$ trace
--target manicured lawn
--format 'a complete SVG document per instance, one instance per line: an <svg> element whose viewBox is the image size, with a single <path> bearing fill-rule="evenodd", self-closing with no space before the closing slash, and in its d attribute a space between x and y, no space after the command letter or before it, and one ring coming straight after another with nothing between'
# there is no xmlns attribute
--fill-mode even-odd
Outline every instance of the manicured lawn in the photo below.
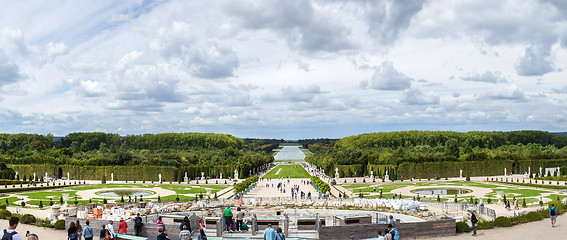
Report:
<svg viewBox="0 0 567 240"><path fill-rule="evenodd" d="M308 172L300 165L279 165L262 177L267 178L277 178L281 177L288 178L286 177L297 178L310 178L310 176Z"/></svg>

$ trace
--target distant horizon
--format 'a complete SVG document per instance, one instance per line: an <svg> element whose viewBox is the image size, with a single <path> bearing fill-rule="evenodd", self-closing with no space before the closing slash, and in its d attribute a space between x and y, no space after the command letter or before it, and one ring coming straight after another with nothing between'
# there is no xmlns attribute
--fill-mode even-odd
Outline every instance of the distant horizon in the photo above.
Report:
<svg viewBox="0 0 567 240"><path fill-rule="evenodd" d="M551 131L528 129L523 129L521 130L499 131L498 130L492 131L475 130L467 131L440 130L412 130L390 131L381 131L360 133L341 137L311 137L303 138L291 139L276 137L243 137L228 133L210 132L168 132L150 133L152 132L129 134L118 134L122 137L130 135L156 134L169 133L205 133L222 134L226 134L243 139L264 139L283 140L287 142L295 142L300 140L317 139L339 139L351 136L354 136L367 133L393 132L418 131L441 131L464 132L478 131L485 132L502 132L525 131L539 131L548 132L552 134L563 136L563 135L567 135L567 131ZM53 137L59 138L63 138L67 135L71 133L75 133L82 132L86 133L93 132L99 132L101 131L75 131L62 135L58 135L52 134ZM32 134L47 135L52 133L44 133L46 134L38 133L28 133L22 132L16 133L0 132L0 134L17 134L21 133L26 134ZM108 134L116 134L118 133L112 132L102 132Z"/></svg>
<svg viewBox="0 0 567 240"><path fill-rule="evenodd" d="M389 0L372 1L322 0L268 0L258 1L234 0L186 1L182 0L104 1L79 1L63 0L57 4L50 1L13 1L0 12L0 131L62 134L70 132L113 132L121 135L168 132L212 132L259 138L308 139L316 137L339 138L371 132L416 130L483 131L509 131L521 129L537 129L560 132L567 131L567 7L562 1L540 0L519 1Z"/></svg>

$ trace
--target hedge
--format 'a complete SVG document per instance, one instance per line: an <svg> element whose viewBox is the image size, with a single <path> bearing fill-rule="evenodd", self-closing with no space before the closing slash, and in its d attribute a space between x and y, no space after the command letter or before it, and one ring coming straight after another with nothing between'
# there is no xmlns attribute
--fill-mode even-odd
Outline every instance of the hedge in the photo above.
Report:
<svg viewBox="0 0 567 240"><path fill-rule="evenodd" d="M510 160L505 160L501 161L478 161L456 162L435 162L413 163L403 163L398 166L397 173L398 177L403 177L404 179L415 178L419 178L423 179L428 178L433 178L437 175L442 178L449 177L459 177L461 168L463 171L463 176L475 176L500 175L504 174L504 168L511 169L514 161Z"/></svg>
<svg viewBox="0 0 567 240"><path fill-rule="evenodd" d="M158 173L162 175L162 181L172 182L180 180L179 175L184 178L184 173L187 172L188 178L193 179L196 177L201 177L201 172L205 172L205 176L212 177L219 177L221 172L224 178L229 177L233 178L236 166L201 166L193 165L183 166L179 168L164 166L84 166L62 165L8 165L12 168L17 171L22 175L33 175L34 171L38 176L43 176L47 172L49 176L57 176L60 168L64 178L69 171L71 180L101 180L104 175L107 181L111 180L111 175L113 172L115 181L159 181ZM239 170L239 177L242 178L248 176L250 170Z"/></svg>
<svg viewBox="0 0 567 240"><path fill-rule="evenodd" d="M394 165L374 165L368 164L367 167L366 173L369 177L371 175L371 171L374 171L374 176L377 177L383 177L385 174L386 170L390 171L390 169L394 169L398 166ZM391 172L388 173L391 174Z"/></svg>
<svg viewBox="0 0 567 240"><path fill-rule="evenodd" d="M478 227L480 229L488 229L496 227L506 227L515 225L534 221L538 221L543 219L549 217L549 209L541 209L543 210L534 211L523 215L512 217L503 217L505 216L498 217L492 221L483 221L479 222ZM563 205L560 201L554 201L547 203L550 208L553 203L557 209L557 215L561 215L567 211L567 205Z"/></svg>
<svg viewBox="0 0 567 240"><path fill-rule="evenodd" d="M253 176L248 178L247 179L240 183L234 184L233 190L235 194L237 194L245 190L252 184L258 181L259 177L257 176Z"/></svg>
<svg viewBox="0 0 567 240"><path fill-rule="evenodd" d="M53 186L35 187L31 187L13 188L0 188L0 193L6 193L21 192L39 190L43 190L50 189L68 187L75 186L77 185L55 185L57 186Z"/></svg>
<svg viewBox="0 0 567 240"><path fill-rule="evenodd" d="M471 229L467 223L465 222L457 222L456 225L456 232L458 233L469 232Z"/></svg>
<svg viewBox="0 0 567 240"><path fill-rule="evenodd" d="M533 187L541 188L554 189L558 189L563 190L561 189L566 189L566 186L564 185L546 185L540 184L526 183L508 182L490 181L492 182L504 184L509 184L522 186Z"/></svg>
<svg viewBox="0 0 567 240"><path fill-rule="evenodd" d="M331 191L329 184L326 183L318 177L317 176L313 176L312 175L311 180L313 183L319 190L322 194L326 194L328 191L330 194L330 189Z"/></svg>
<svg viewBox="0 0 567 240"><path fill-rule="evenodd" d="M354 164L350 165L335 165L335 168L337 168L339 172L339 175L341 178L346 177L359 177L364 175L365 171L364 172L365 169L362 164ZM335 173L333 172L332 174L334 178Z"/></svg>

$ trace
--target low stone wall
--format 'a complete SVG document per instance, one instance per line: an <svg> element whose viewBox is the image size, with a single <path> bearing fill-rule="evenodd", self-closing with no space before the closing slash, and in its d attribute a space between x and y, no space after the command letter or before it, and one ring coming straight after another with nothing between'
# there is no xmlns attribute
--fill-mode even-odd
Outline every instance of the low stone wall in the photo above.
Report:
<svg viewBox="0 0 567 240"><path fill-rule="evenodd" d="M402 223L396 224L396 228L400 232L401 239L431 237L439 236L456 235L456 221L452 219L450 220L444 220L409 223ZM320 226L318 234L318 239L349 239L350 236L354 236L356 239L373 238L377 236L377 232L380 231L384 232L387 228L387 224L352 224L354 225L338 226Z"/></svg>
<svg viewBox="0 0 567 240"><path fill-rule="evenodd" d="M109 220L93 219L79 219L82 226L86 226L86 220L89 220L90 224L94 231L95 239L98 239L101 228L102 230L102 225L108 224ZM140 236L154 238L158 235L157 223L144 223L140 229ZM179 224L165 224L165 229L169 236L179 236ZM190 219L192 231L193 234L197 234L201 225L198 222L197 218L194 214L189 217ZM135 235L134 228L134 221L127 221L128 226L127 230L127 234L131 235ZM70 222L76 222L77 218L72 217L68 217L65 219L66 229L68 229ZM118 233L118 221L113 221L113 228L115 233Z"/></svg>

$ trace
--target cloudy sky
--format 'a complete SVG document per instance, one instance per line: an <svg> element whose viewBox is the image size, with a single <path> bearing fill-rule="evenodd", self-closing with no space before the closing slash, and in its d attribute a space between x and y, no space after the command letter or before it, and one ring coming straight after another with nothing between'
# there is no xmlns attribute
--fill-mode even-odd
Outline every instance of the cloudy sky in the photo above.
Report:
<svg viewBox="0 0 567 240"><path fill-rule="evenodd" d="M337 138L367 132L409 130L514 130L533 129L567 132L567 2L559 0L488 1L470 0L440 1L396 0L372 1L310 0L142 1L17 1L1 0L0 13L0 132L52 133L57 136L79 131L98 131L128 134L171 132L206 132L227 133L240 137L284 138L289 139L328 137Z"/></svg>

